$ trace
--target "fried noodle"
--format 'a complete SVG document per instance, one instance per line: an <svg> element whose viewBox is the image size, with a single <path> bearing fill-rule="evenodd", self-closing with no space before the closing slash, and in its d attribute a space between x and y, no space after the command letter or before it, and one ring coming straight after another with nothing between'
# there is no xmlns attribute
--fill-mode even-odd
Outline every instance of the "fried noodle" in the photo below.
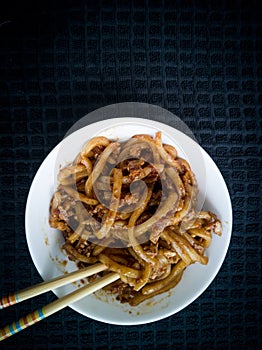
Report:
<svg viewBox="0 0 262 350"><path fill-rule="evenodd" d="M178 284L186 267L196 262L206 265L208 261L205 251L211 243L213 233L222 235L222 224L214 213L197 210L197 182L188 162L178 156L174 146L163 144L161 132L157 132L154 138L148 135L135 135L127 141L122 143L115 142L103 137L95 137L88 141L72 163L60 170L58 177L59 184L50 204L50 226L63 232L65 243L63 247L70 260L77 261L79 268L100 262L109 268L96 277L113 271L119 273L120 279L104 288L117 295L117 299L135 306L147 299L169 290Z"/></svg>

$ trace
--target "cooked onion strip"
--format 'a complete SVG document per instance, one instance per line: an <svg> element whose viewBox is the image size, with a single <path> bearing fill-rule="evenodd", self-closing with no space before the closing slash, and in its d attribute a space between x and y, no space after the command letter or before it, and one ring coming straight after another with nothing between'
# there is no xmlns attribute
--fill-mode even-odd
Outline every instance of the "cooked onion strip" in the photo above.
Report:
<svg viewBox="0 0 262 350"><path fill-rule="evenodd" d="M173 159L175 158L167 152L161 142L157 146L156 145L155 141L151 138L147 137L147 135L135 135L134 138L145 141L153 147L157 147L158 152L161 157L168 165L176 167L178 166L178 164L177 160Z"/></svg>
<svg viewBox="0 0 262 350"><path fill-rule="evenodd" d="M171 193L164 204L163 205L152 217L142 224L135 228L135 236L138 237L150 229L154 224L158 223L158 222L161 218L166 216L170 210L170 209L174 207L174 203L176 205L178 197L179 196L175 193Z"/></svg>
<svg viewBox="0 0 262 350"><path fill-rule="evenodd" d="M171 283L173 279L174 279L183 272L183 271L187 265L181 260L173 267L170 273L166 278L159 281L148 284L148 286L147 286L142 289L142 293L145 295L151 294L165 287Z"/></svg>
<svg viewBox="0 0 262 350"><path fill-rule="evenodd" d="M175 287L179 282L181 280L182 276L183 273L181 273L178 275L166 286L149 294L142 294L141 292L132 298L130 299L129 304L132 306L136 306L140 304L142 302L157 295L164 293Z"/></svg>
<svg viewBox="0 0 262 350"><path fill-rule="evenodd" d="M97 205L98 203L99 202L95 199L89 198L83 194L81 193L80 193L71 187L69 186L62 186L62 189L66 192L72 197L76 200L78 200L89 205Z"/></svg>
<svg viewBox="0 0 262 350"><path fill-rule="evenodd" d="M155 264L157 263L156 259L153 258L149 256L138 242L135 237L134 232L135 223L138 218L144 211L151 197L152 193L152 189L151 187L148 191L147 196L145 200L139 208L134 211L129 220L128 227L128 235L129 241L132 247L136 253L141 259L150 264Z"/></svg>
<svg viewBox="0 0 262 350"><path fill-rule="evenodd" d="M173 158L174 159L178 158L177 157L177 151L173 146L169 145L165 145L167 144L163 145L164 148L166 152L170 154Z"/></svg>
<svg viewBox="0 0 262 350"><path fill-rule="evenodd" d="M66 185L74 183L76 183L83 178L85 178L88 174L88 172L85 166L80 164L77 165L69 166L62 169L59 173L58 180L62 185Z"/></svg>
<svg viewBox="0 0 262 350"><path fill-rule="evenodd" d="M102 254L99 255L99 260L109 268L109 270L119 273L120 276L123 275L127 277L135 278L139 278L141 274L142 273L138 270L119 264L111 259L110 257L102 253Z"/></svg>
<svg viewBox="0 0 262 350"><path fill-rule="evenodd" d="M107 147L110 143L110 142L106 137L100 136L99 137L95 137L93 138L85 144L80 154L81 154L82 157L87 157L90 151L91 152L95 147L99 146L102 146Z"/></svg>
<svg viewBox="0 0 262 350"><path fill-rule="evenodd" d="M105 237L113 225L115 220L119 203L121 193L122 179L122 171L119 169L114 168L114 175L113 180L114 178L113 187L113 191L109 210L106 217L105 221L102 227L99 231L95 232L95 234L98 239L101 239Z"/></svg>
<svg viewBox="0 0 262 350"><path fill-rule="evenodd" d="M178 192L179 198L179 199L183 197L184 197L185 193L185 187L182 181L176 168L172 167L168 167L166 170L166 172L174 184L174 185Z"/></svg>
<svg viewBox="0 0 262 350"><path fill-rule="evenodd" d="M86 182L85 187L85 191L87 196L89 197L92 195L92 191L93 185L101 173L108 159L112 152L116 151L119 146L119 144L115 142L108 145L102 154L101 158L100 158L95 167L93 171Z"/></svg>

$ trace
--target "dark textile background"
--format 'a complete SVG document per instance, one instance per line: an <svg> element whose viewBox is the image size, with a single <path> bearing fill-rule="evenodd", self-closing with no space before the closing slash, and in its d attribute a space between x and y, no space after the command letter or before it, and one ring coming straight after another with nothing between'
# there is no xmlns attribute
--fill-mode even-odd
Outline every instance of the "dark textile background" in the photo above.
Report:
<svg viewBox="0 0 262 350"><path fill-rule="evenodd" d="M166 108L179 116L191 128L202 147L207 150L219 167L229 188L234 211L234 222L231 244L225 261L217 277L205 292L187 308L173 316L158 322L143 326L121 327L104 324L86 318L68 308L7 340L0 345L0 349L144 349L259 349L261 345L261 248L261 167L262 37L262 19L259 1L142 1L105 1L63 0L65 1L6 2L0 13L0 180L1 187L0 198L0 289L2 295L41 281L29 255L24 231L24 213L27 196L33 176L49 151L59 142L72 124L92 110L112 103L130 101L148 102ZM50 293L0 312L0 327L38 307L50 302L56 297Z"/></svg>

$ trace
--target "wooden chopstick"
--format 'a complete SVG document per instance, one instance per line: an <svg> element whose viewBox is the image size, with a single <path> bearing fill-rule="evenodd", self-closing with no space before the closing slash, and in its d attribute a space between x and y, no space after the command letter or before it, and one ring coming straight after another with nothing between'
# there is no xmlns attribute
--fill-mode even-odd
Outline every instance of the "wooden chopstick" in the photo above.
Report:
<svg viewBox="0 0 262 350"><path fill-rule="evenodd" d="M80 288L75 291L56 300L49 304L30 313L26 316L21 318L17 321L0 329L0 341L1 341L36 323L60 310L72 303L73 303L94 292L119 279L119 274L112 272L108 274L81 288ZM43 284L48 283L52 283L56 280L61 283L60 279L64 279L69 276L59 278L48 282L44 282ZM30 288L31 289L38 287L38 285ZM38 293L37 295L42 294ZM29 296L27 299L31 297ZM102 268L102 266L99 267Z"/></svg>
<svg viewBox="0 0 262 350"><path fill-rule="evenodd" d="M107 269L106 265L99 263L82 269L81 269L65 275L60 276L51 280L44 282L38 284L22 290L8 295L0 299L0 310L4 308L8 307L12 305L28 299L44 293L51 290L73 282L92 275Z"/></svg>

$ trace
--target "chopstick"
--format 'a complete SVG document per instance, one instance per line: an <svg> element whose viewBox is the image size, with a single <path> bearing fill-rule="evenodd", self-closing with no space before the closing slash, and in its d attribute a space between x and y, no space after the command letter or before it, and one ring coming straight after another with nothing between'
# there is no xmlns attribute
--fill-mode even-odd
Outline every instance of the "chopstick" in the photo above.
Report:
<svg viewBox="0 0 262 350"><path fill-rule="evenodd" d="M51 280L44 282L38 284L22 290L8 295L0 299L0 310L20 302L36 296L42 294L55 288L57 288L73 282L92 275L107 269L106 265L99 263L95 264L95 265L84 268L65 275L60 276Z"/></svg>
<svg viewBox="0 0 262 350"><path fill-rule="evenodd" d="M119 279L119 274L112 272L79 289L54 301L49 304L30 313L26 316L21 318L17 321L0 329L0 341L1 341L36 323L62 309L70 304L75 302L92 293ZM41 283L37 285L13 294L11 296L17 295L20 297L11 304L9 301L7 307L20 301L25 300L37 295L44 293L41 289L41 285L45 291L59 287L68 283L75 281L80 278L83 278L104 270L107 269L104 264L97 264L91 267L77 271L67 275L56 278L50 281Z"/></svg>

